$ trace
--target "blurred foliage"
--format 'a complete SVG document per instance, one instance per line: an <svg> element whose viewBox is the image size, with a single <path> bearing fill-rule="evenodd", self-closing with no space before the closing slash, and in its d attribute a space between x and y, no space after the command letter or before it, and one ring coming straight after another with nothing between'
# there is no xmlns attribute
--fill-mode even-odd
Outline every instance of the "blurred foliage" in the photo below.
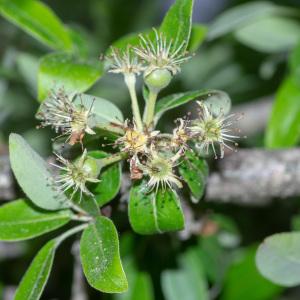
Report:
<svg viewBox="0 0 300 300"><path fill-rule="evenodd" d="M29 16L17 13L11 1L0 0L1 13L5 18L0 18L0 36L1 40L0 57L0 150L6 147L9 132L21 133L37 151L46 157L51 154L50 140L51 134L46 130L34 130L38 122L33 118L38 108L38 99L43 99L47 90L42 89L40 83L54 80L59 84L61 71L69 78L64 84L68 88L68 81L80 90L85 90L95 83L88 93L113 101L127 116L129 99L122 81L119 77L103 75L103 66L97 59L101 53L105 53L110 45L123 36L144 31L159 24L168 6L167 1L151 0L110 0L62 1L56 0L37 2L27 10L33 13ZM209 235L202 232L186 240L181 240L174 234L144 237L127 232L129 225L125 215L114 200L111 208L121 233L121 252L130 285L129 292L121 295L101 295L86 286L89 299L145 300L160 299L173 300L180 299L193 300L210 299L233 300L269 300L274 299L295 300L300 298L300 289L283 289L262 277L255 266L255 251L258 243L267 236L279 232L299 229L299 199L288 199L284 202L276 201L264 208L247 208L226 204L209 204L201 201L195 210L197 216L209 219ZM298 146L300 134L300 1L266 1L235 0L224 2L208 24L201 24L201 14L195 10L194 17L197 24L191 41L200 43L205 36L204 44L198 50L194 43L189 48L196 51L194 59L184 66L182 72L165 92L175 93L181 90L221 89L230 95L234 104L253 102L257 99L272 95L275 99L266 132L253 137L253 146L274 148ZM65 243L65 248L58 250L55 266L43 299L69 299L71 294L72 276L70 248L70 241ZM21 256L0 261L0 300L3 287L16 286L19 282L33 256L47 239L43 237L25 246ZM75 82L77 69L93 69L93 76L84 76L84 81ZM161 126L165 126L164 121L173 118L173 113L164 116ZM277 279L276 265L269 273ZM53 53L52 50L64 50L69 53ZM13 23L22 26L28 35ZM67 64L72 56L72 66ZM50 233L46 236L51 239L54 234ZM49 31L40 31L41 26ZM79 62L74 64L74 56ZM44 66L48 59L52 62Z"/></svg>

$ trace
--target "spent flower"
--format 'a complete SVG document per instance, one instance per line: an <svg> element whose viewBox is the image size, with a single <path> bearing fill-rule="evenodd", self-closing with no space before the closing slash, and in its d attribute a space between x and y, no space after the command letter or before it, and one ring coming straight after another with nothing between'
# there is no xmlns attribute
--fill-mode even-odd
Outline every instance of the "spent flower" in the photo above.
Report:
<svg viewBox="0 0 300 300"><path fill-rule="evenodd" d="M121 73L125 75L131 74L135 74L139 75L143 70L144 69L142 65L139 61L137 56L133 53L132 49L129 45L126 50L123 51L117 48L113 47L111 47L111 51L110 55L105 58L109 61L109 68L108 72L113 73Z"/></svg>
<svg viewBox="0 0 300 300"><path fill-rule="evenodd" d="M235 146L239 145L233 140L240 137L237 135L231 134L232 130L231 127L236 120L234 119L235 115L233 114L225 117L221 112L218 116L214 116L210 111L207 105L197 100L199 107L199 118L191 122L189 129L192 135L196 142L196 147L207 152L208 153L210 145L212 148L216 159L218 154L216 153L215 144L218 144L220 149L220 157L223 159L225 147L231 150L235 150L228 144L232 142Z"/></svg>
<svg viewBox="0 0 300 300"><path fill-rule="evenodd" d="M150 191L154 189L158 190L159 187L165 189L168 187L172 189L175 184L178 188L182 188L182 184L178 176L174 172L174 168L178 165L178 161L182 155L182 150L179 151L171 157L167 157L164 153L160 153L152 149L151 153L148 156L145 164L138 163L139 168L143 171L144 175L148 176L149 178L147 185L149 187Z"/></svg>
<svg viewBox="0 0 300 300"><path fill-rule="evenodd" d="M100 172L100 168L98 166L96 162L93 158L87 157L87 153L86 149L77 161L72 162L66 159L60 155L55 153L57 160L60 164L51 164L57 168L62 172L56 177L55 182L61 191L65 192L71 189L72 190L71 199L73 198L75 194L79 191L80 193L80 201L82 198L82 194L84 193L89 196L94 195L86 188L86 183L90 182L93 183L97 183L101 181L97 178Z"/></svg>
<svg viewBox="0 0 300 300"><path fill-rule="evenodd" d="M190 58L184 49L186 42L181 43L177 48L173 40L168 40L166 36L161 32L160 33L154 28L155 38L153 41L149 36L140 35L140 46L134 48L136 54L146 63L146 67L144 77L148 76L151 73L156 70L165 70L169 71L172 76L180 72L180 65L186 61Z"/></svg>
<svg viewBox="0 0 300 300"><path fill-rule="evenodd" d="M147 153L154 139L159 133L159 131L148 131L147 128L140 130L137 127L135 121L131 122L127 119L124 124L123 127L125 134L121 137L116 140L115 145L120 147L120 151L126 152L133 156L139 153Z"/></svg>
<svg viewBox="0 0 300 300"><path fill-rule="evenodd" d="M93 104L88 110L82 103L79 105L75 105L71 96L65 93L63 89L61 89L56 92L52 92L48 98L42 103L40 110L37 114L37 118L41 120L41 127L51 126L56 132L56 133L60 132L62 134L59 136L68 136L67 141L71 146L78 142L81 142L85 134L85 133L92 134L96 134L89 126L89 119L92 114L92 110Z"/></svg>
<svg viewBox="0 0 300 300"><path fill-rule="evenodd" d="M171 141L171 145L173 149L181 148L185 149L185 150L190 148L188 144L188 142L191 138L191 133L188 127L189 121L186 120L182 118L180 118L177 120L179 124L178 125L176 128L174 128Z"/></svg>

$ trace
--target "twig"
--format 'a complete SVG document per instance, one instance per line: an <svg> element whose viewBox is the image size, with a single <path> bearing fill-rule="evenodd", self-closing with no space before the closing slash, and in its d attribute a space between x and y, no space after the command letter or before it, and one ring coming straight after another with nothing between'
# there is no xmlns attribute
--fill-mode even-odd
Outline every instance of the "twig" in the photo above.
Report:
<svg viewBox="0 0 300 300"><path fill-rule="evenodd" d="M300 148L293 149L269 151L257 149L253 149L249 150L241 149L236 153L230 155L221 160L218 165L219 171L211 174L208 180L206 192L206 201L229 202L248 205L264 205L270 202L271 198L285 198L300 195Z"/></svg>

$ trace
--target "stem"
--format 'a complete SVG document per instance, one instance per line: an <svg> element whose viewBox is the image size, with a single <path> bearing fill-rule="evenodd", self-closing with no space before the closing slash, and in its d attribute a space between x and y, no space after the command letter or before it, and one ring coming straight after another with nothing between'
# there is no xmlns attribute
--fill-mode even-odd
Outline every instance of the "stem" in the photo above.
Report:
<svg viewBox="0 0 300 300"><path fill-rule="evenodd" d="M98 159L97 158L97 162L101 168L102 168L109 165L120 161L126 158L127 157L127 153L121 152L119 153L117 153L104 158Z"/></svg>
<svg viewBox="0 0 300 300"><path fill-rule="evenodd" d="M87 213L89 212L87 212L84 210L82 208L71 201L70 202L70 208L71 208L75 211L86 216L90 215Z"/></svg>
<svg viewBox="0 0 300 300"><path fill-rule="evenodd" d="M88 224L84 224L74 227L71 229L67 231L58 237L56 239L56 246L57 246L64 240L70 236L85 229L87 226L88 228Z"/></svg>
<svg viewBox="0 0 300 300"><path fill-rule="evenodd" d="M93 220L93 218L88 216L82 216L74 215L71 219L75 221L85 222L89 222Z"/></svg>
<svg viewBox="0 0 300 300"><path fill-rule="evenodd" d="M148 127L153 121L155 111L155 107L158 93L150 89L149 92L149 97L146 106L144 114L144 122Z"/></svg>
<svg viewBox="0 0 300 300"><path fill-rule="evenodd" d="M121 124L120 126L115 126L111 124L105 124L105 126L101 126L101 124L99 124L95 126L97 128L101 130L108 131L114 134L119 135L119 136L124 134L124 130L121 128Z"/></svg>
<svg viewBox="0 0 300 300"><path fill-rule="evenodd" d="M160 133L157 138L166 139L172 139L173 137L173 135L168 133Z"/></svg>
<svg viewBox="0 0 300 300"><path fill-rule="evenodd" d="M143 127L143 123L142 120L138 103L138 101L135 88L136 79L134 74L130 74L130 73L124 75L125 82L128 88L131 99L132 110L133 116L137 126L138 130L142 131Z"/></svg>

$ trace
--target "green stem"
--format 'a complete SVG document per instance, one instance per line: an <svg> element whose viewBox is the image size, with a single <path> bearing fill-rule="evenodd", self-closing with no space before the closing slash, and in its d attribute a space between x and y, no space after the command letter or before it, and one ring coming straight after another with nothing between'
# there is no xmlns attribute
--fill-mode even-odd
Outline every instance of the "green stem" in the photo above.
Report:
<svg viewBox="0 0 300 300"><path fill-rule="evenodd" d="M84 224L74 227L71 229L67 231L58 237L56 239L56 246L57 246L64 240L70 236L79 232L83 230L87 227L88 227L88 224Z"/></svg>
<svg viewBox="0 0 300 300"><path fill-rule="evenodd" d="M149 97L147 102L144 114L144 123L148 126L152 124L154 116L155 112L155 107L158 93L150 89L149 93Z"/></svg>
<svg viewBox="0 0 300 300"><path fill-rule="evenodd" d="M74 215L71 219L75 221L85 222L89 222L93 220L93 218L89 216L82 216Z"/></svg>
<svg viewBox="0 0 300 300"><path fill-rule="evenodd" d="M82 208L71 201L70 202L70 208L77 212L86 216L89 215L88 212L87 212L84 210Z"/></svg>
<svg viewBox="0 0 300 300"><path fill-rule="evenodd" d="M125 74L124 79L125 77L125 82L128 88L131 99L132 111L134 119L136 123L137 127L138 130L142 131L143 127L143 123L142 120L138 103L138 101L135 88L136 79L134 74Z"/></svg>
<svg viewBox="0 0 300 300"><path fill-rule="evenodd" d="M97 159L97 162L100 167L101 168L102 168L109 165L120 161L126 158L128 153L122 152L119 153L113 154L109 156L99 159Z"/></svg>
<svg viewBox="0 0 300 300"><path fill-rule="evenodd" d="M100 124L98 125L94 126L100 130L102 130L107 131L120 136L124 135L124 130L120 127L123 125L117 126L118 124L114 126L115 125L109 124L105 124L104 126Z"/></svg>

